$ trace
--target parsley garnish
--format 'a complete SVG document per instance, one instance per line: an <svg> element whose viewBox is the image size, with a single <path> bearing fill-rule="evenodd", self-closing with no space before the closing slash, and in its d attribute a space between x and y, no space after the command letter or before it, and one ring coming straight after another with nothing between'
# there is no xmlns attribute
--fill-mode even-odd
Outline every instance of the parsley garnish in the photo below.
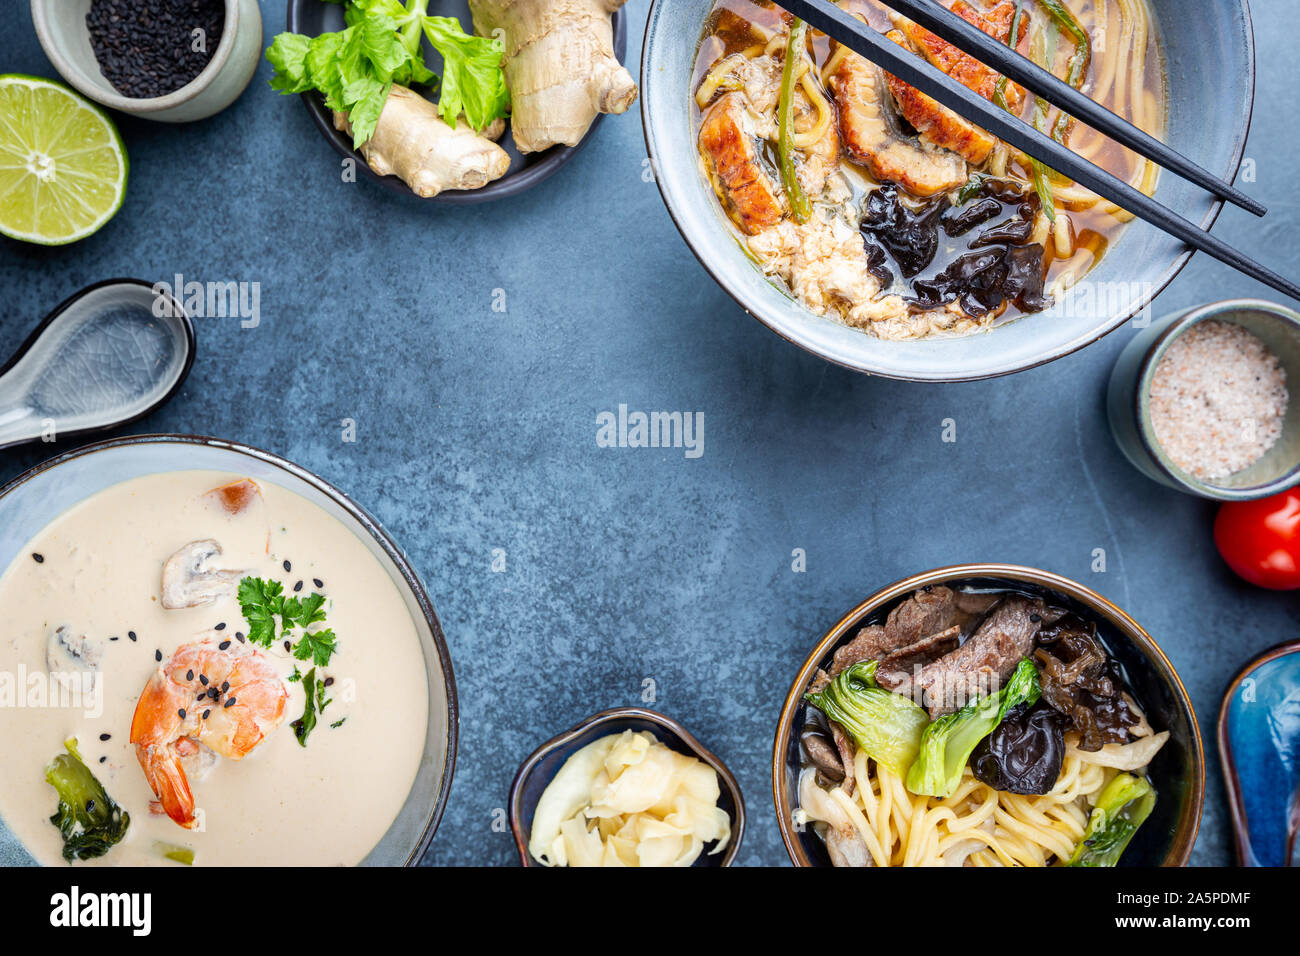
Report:
<svg viewBox="0 0 1300 956"><path fill-rule="evenodd" d="M280 619L279 632L281 640L291 640L290 634L296 630L301 632L291 649L296 660L311 660L316 666L326 666L337 647L337 638L332 629L308 630L311 626L325 621L324 594L313 593L305 597L286 597L280 582L252 577L246 577L241 580L238 590L238 599L249 628L248 639L261 647L270 647L277 637L276 617Z"/></svg>
<svg viewBox="0 0 1300 956"><path fill-rule="evenodd" d="M302 637L293 648L293 655L298 660L305 660L310 657L315 665L324 666L328 664L331 656L336 648L336 636L331 629L323 629L315 632L304 631Z"/></svg>

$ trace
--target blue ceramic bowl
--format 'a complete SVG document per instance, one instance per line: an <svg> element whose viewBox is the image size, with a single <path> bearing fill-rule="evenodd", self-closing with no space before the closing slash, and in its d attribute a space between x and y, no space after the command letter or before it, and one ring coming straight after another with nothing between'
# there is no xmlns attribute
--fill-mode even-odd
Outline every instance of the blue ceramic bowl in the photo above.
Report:
<svg viewBox="0 0 1300 956"><path fill-rule="evenodd" d="M458 736L458 705L450 655L438 618L420 578L396 543L375 519L339 490L303 468L273 454L236 442L198 436L165 434L121 437L68 451L37 466L0 488L0 569L7 568L31 537L67 510L108 487L140 476L174 471L207 469L243 474L261 483L278 485L312 502L352 531L390 576L411 616L423 653L429 697L424 753L409 794L387 833L361 863L370 866L416 866L433 838L449 794L454 771ZM0 866L29 865L33 859L0 820Z"/></svg>
<svg viewBox="0 0 1300 956"><path fill-rule="evenodd" d="M1077 295L1051 309L970 337L898 342L881 340L801 308L761 273L739 244L700 167L692 124L693 62L712 0L653 0L643 46L641 93L645 137L656 180L668 209L685 240L711 275L742 307L783 338L830 361L860 371L908 380L953 381L987 378L1030 368L1062 357L1099 339L1145 307L1178 273L1191 256L1185 245L1144 222L1134 222L1087 278L1094 295ZM1196 4L1196 16L1188 16L1185 0L1151 0L1162 36L1170 96L1167 139L1174 148L1227 180L1235 178L1245 146L1254 96L1254 45L1249 9L1244 0L1213 0ZM1174 175L1162 175L1155 198L1184 217L1209 228L1223 204Z"/></svg>
<svg viewBox="0 0 1300 956"><path fill-rule="evenodd" d="M710 856L707 851L695 861L695 867L725 867L731 865L742 843L745 821L745 807L739 785L727 767L677 722L661 714L638 707L622 707L601 712L582 721L566 732L546 742L528 757L518 771L510 790L510 823L522 865L526 867L543 867L527 851L535 809L543 793L567 759L580 749L600 738L626 731L649 732L674 751L696 757L713 767L719 777L720 791L719 805L731 818L731 840L721 854Z"/></svg>
<svg viewBox="0 0 1300 956"><path fill-rule="evenodd" d="M1225 774L1239 865L1276 867L1294 865L1296 834L1300 826L1300 641L1291 641L1271 649L1249 663L1233 680L1225 695L1219 716L1218 743Z"/></svg>

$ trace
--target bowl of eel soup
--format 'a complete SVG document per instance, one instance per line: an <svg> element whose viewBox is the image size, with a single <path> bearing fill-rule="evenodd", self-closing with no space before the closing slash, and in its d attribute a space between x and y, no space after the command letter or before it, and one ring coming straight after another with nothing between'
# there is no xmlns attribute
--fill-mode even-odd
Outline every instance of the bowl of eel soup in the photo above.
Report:
<svg viewBox="0 0 1300 956"><path fill-rule="evenodd" d="M0 651L0 864L145 866L414 865L430 843L450 788L457 741L457 698L445 639L424 587L399 548L373 518L327 482L278 456L234 442L192 436L146 435L93 444L55 457L0 489L0 604L6 624Z"/></svg>
<svg viewBox="0 0 1300 956"><path fill-rule="evenodd" d="M1010 565L959 565L918 574L886 587L849 612L814 648L797 675L784 704L773 749L773 787L779 826L790 858L799 866L1181 866L1187 862L1197 835L1204 793L1203 747L1190 701L1173 667L1152 638L1126 613L1084 586L1046 571Z"/></svg>
<svg viewBox="0 0 1300 956"><path fill-rule="evenodd" d="M969 381L1023 370L1069 354L1122 325L1170 282L1190 256L1183 244L1096 195L1042 171L1021 154L763 0L655 0L650 11L642 63L642 110L648 150L665 204L688 245L711 275L743 308L783 338L826 359L862 372L918 381ZM1201 5L1194 21L1175 0L941 0L947 7L1215 173L1231 180L1241 160L1253 101L1253 43L1248 8L1237 1ZM1036 115L1037 99L876 0L845 0L844 8L904 47L1179 213L1208 229L1222 207L1214 198L1068 118Z"/></svg>

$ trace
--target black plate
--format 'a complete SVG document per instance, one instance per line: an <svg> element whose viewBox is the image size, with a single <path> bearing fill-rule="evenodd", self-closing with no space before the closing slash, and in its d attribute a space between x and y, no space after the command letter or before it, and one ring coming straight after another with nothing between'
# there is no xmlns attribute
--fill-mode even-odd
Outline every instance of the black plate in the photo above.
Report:
<svg viewBox="0 0 1300 956"><path fill-rule="evenodd" d="M512 135L508 130L499 143L510 155L511 165L504 176L476 190L448 190L422 202L457 204L477 203L519 194L546 179L572 158L587 142L605 114L598 114L587 134L576 146L555 146L541 152L521 155L514 146ZM395 176L378 176L352 147L351 138L334 128L331 114L319 93L309 92L301 96L317 127L340 155L358 160L357 167L365 177L394 192L416 198L407 185ZM287 0L287 31L313 36L344 29L343 6L321 0ZM455 16L468 33L472 27L467 0L432 0L429 13L443 16ZM621 63L625 60L627 42L625 16L620 8L612 17L614 52ZM425 40L426 61L434 71L439 60Z"/></svg>

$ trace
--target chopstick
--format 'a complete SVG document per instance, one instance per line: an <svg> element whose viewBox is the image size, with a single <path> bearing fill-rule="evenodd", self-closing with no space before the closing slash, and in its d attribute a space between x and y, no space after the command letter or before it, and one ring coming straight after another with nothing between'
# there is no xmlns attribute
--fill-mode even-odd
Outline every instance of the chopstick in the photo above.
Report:
<svg viewBox="0 0 1300 956"><path fill-rule="evenodd" d="M1019 54L1006 43L1002 43L933 0L880 0L885 4L1017 83L1110 138L1219 197L1258 216L1266 215L1266 207L1173 149L1167 144L1137 127L1068 84L1030 59Z"/></svg>
<svg viewBox="0 0 1300 956"><path fill-rule="evenodd" d="M1000 139L1035 158L1056 171L1192 247L1294 299L1300 299L1300 285L1263 266L1105 170L1089 162L1005 110L998 107L827 0L776 0L779 6Z"/></svg>

